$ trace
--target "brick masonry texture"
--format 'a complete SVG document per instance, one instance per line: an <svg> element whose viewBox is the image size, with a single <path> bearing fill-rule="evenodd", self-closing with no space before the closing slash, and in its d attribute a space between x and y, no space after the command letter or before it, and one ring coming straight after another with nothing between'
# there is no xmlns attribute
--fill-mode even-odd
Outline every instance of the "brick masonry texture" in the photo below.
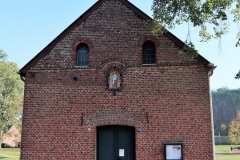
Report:
<svg viewBox="0 0 240 160"><path fill-rule="evenodd" d="M86 160L96 160L96 144L97 140L96 127L104 125L123 125L135 127L136 131L142 126L144 132L136 132L136 160L164 160L164 142L183 142L183 152L184 160L213 160L213 147L208 68L195 59L189 59L179 52L179 48L169 39L164 36L154 37L148 29L148 23L137 16L134 12L117 0L108 0L96 10L81 24L73 30L64 38L45 56L41 59L26 73L25 86L21 160L73 160L77 159ZM122 90L113 97L113 92L107 89L107 74L114 66L119 69L123 76ZM156 65L150 66L142 66L142 45L147 39L154 42L156 46ZM84 68L75 67L76 45L85 42L89 47L89 66ZM73 79L74 74L78 74L78 80ZM146 116L147 112L149 116L148 122Z"/></svg>

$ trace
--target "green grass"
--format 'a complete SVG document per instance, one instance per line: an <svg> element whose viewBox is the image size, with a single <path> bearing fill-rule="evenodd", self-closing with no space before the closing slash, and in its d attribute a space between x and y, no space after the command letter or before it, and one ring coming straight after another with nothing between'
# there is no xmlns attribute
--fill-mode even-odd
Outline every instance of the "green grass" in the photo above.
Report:
<svg viewBox="0 0 240 160"><path fill-rule="evenodd" d="M240 160L240 154L232 154L231 151L231 146L234 148L236 148L240 147L240 145L216 145L215 147L216 159L217 160Z"/></svg>
<svg viewBox="0 0 240 160"><path fill-rule="evenodd" d="M0 150L0 154L2 154L12 156L20 156L20 149L18 148L1 148Z"/></svg>
<svg viewBox="0 0 240 160"><path fill-rule="evenodd" d="M18 148L0 148L0 160L19 160L20 153L20 149Z"/></svg>
<svg viewBox="0 0 240 160"><path fill-rule="evenodd" d="M0 151L4 151L15 152L19 152L20 150L20 148L0 148Z"/></svg>
<svg viewBox="0 0 240 160"><path fill-rule="evenodd" d="M216 160L240 160L240 154L231 154L231 145L217 145L215 146ZM20 149L18 148L0 148L0 153L0 160L19 160L20 153ZM233 148L237 148L240 147L240 145L232 145ZM1 156L1 155L5 155L3 156ZM15 157L10 157L13 156Z"/></svg>
<svg viewBox="0 0 240 160"><path fill-rule="evenodd" d="M215 153L218 154L222 154L231 153L231 146L232 148L236 148L240 147L240 145L216 145L215 148Z"/></svg>
<svg viewBox="0 0 240 160"><path fill-rule="evenodd" d="M215 148L215 154L221 154L230 153L231 151L231 146L227 145L216 145Z"/></svg>
<svg viewBox="0 0 240 160"><path fill-rule="evenodd" d="M0 160L19 160L19 158L12 158L0 157Z"/></svg>

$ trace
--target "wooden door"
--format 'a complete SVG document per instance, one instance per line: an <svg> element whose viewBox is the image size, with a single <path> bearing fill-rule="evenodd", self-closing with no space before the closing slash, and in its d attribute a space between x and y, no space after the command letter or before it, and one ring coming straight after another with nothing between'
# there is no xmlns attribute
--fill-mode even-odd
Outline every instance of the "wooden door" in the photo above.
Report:
<svg viewBox="0 0 240 160"><path fill-rule="evenodd" d="M103 126L97 128L97 160L135 160L135 129L134 127L120 126Z"/></svg>

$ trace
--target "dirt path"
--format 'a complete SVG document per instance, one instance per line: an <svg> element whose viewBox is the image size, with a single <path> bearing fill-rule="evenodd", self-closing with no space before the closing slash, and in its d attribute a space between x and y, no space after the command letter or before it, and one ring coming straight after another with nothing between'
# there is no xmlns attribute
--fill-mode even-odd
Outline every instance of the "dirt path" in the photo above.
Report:
<svg viewBox="0 0 240 160"><path fill-rule="evenodd" d="M240 149L233 149L231 153L236 154L240 154Z"/></svg>

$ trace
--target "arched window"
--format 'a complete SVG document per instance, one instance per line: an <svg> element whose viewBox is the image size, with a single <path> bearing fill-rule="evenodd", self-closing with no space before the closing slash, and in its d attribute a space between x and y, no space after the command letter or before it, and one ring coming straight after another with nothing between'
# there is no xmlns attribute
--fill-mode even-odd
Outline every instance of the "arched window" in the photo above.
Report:
<svg viewBox="0 0 240 160"><path fill-rule="evenodd" d="M89 49L87 45L85 44L79 44L77 48L76 61L76 66L86 66L88 65Z"/></svg>
<svg viewBox="0 0 240 160"><path fill-rule="evenodd" d="M142 49L142 63L145 64L156 64L156 58L155 45L154 43L150 41L147 41L143 44Z"/></svg>

